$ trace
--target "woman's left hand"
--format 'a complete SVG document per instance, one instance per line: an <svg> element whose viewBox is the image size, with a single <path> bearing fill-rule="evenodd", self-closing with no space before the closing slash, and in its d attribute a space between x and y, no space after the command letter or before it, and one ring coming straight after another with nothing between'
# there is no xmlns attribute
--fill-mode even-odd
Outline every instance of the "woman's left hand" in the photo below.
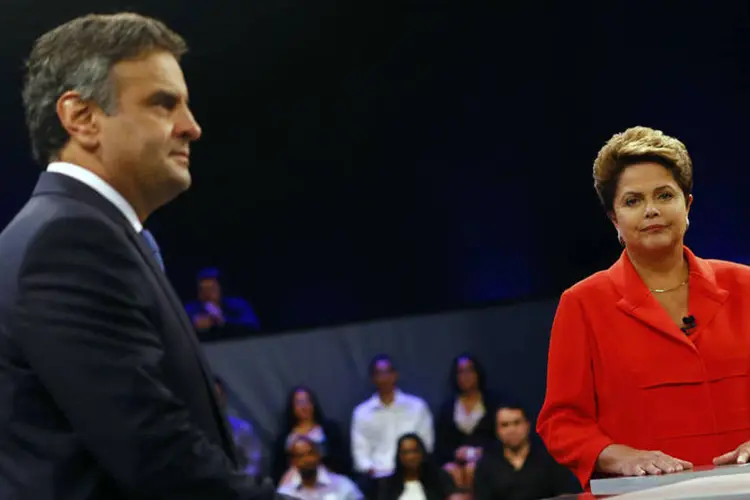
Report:
<svg viewBox="0 0 750 500"><path fill-rule="evenodd" d="M716 465L745 464L750 458L750 441L749 441L742 444L732 451L718 457L714 458L713 463Z"/></svg>

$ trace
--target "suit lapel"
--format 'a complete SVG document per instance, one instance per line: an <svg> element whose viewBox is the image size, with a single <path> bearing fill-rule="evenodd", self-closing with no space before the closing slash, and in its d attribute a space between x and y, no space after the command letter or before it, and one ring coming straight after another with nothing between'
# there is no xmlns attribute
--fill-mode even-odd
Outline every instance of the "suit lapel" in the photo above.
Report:
<svg viewBox="0 0 750 500"><path fill-rule="evenodd" d="M152 250L135 230L126 218L114 205L91 187L80 181L64 175L56 173L45 172L40 175L32 196L36 196L49 193L62 194L84 202L100 210L124 229L129 237L153 272L183 326L184 333L192 344L194 352L202 373L215 414L220 422L220 429L231 460L237 465L238 461L231 431L225 411L218 402L209 365L205 358L194 329L184 310L182 304L159 264L154 258Z"/></svg>
<svg viewBox="0 0 750 500"><path fill-rule="evenodd" d="M623 251L621 258L607 271L621 296L616 306L627 314L657 331L680 342L692 345L691 341L681 332L658 301L654 297L638 274L628 256L627 251ZM686 246L685 253L690 270L689 281L689 313L695 317L697 322L696 335L711 322L728 296L728 292L717 285L712 268L704 260L697 258Z"/></svg>
<svg viewBox="0 0 750 500"><path fill-rule="evenodd" d="M238 461L231 430L228 423L228 419L225 410L218 402L214 387L214 382L210 375L212 372L203 352L192 324L186 314L180 300L158 262L154 257L151 249L139 234L129 226L128 236L138 249L156 277L162 289L167 296L181 322L187 337L191 343L207 387L212 404L220 422L220 426L226 449L229 451L230 457L236 466Z"/></svg>

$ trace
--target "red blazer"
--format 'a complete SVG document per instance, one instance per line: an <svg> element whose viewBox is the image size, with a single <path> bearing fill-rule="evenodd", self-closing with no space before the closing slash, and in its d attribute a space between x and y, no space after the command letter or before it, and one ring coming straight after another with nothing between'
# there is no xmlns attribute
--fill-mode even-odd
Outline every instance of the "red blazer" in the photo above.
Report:
<svg viewBox="0 0 750 500"><path fill-rule="evenodd" d="M657 450L691 462L696 466L711 464L714 457L733 450L750 437L750 267L722 261L698 259L687 247L685 252L689 265L689 312L696 318L696 327L689 337L673 322L642 281L625 252L609 270L597 273L563 292L553 324L549 352L546 398L537 422L537 430L555 459L573 470L583 486L587 488L600 452L612 442L646 450Z"/></svg>

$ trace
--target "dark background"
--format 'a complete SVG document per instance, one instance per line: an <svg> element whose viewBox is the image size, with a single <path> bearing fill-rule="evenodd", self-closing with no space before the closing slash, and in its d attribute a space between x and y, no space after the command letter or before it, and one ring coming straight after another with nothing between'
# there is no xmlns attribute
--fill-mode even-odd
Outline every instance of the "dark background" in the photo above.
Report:
<svg viewBox="0 0 750 500"><path fill-rule="evenodd" d="M194 188L152 217L148 224L161 244L170 276L185 299L193 297L195 270L206 265L220 265L230 290L251 300L266 330L273 331L470 306L505 300L555 296L578 279L610 265L621 252L614 233L599 206L592 186L591 165L598 149L614 133L637 124L658 128L685 141L694 159L696 187L688 243L699 255L748 262L748 124L750 97L750 3L746 1L652 2L363 2L263 0L252 2L209 1L101 2L73 0L62 3L8 0L0 8L0 159L4 170L0 187L0 227L5 225L28 197L40 169L31 162L20 102L21 66L36 36L69 19L86 13L131 10L158 17L185 36L192 48L184 64L194 110L205 134L194 150Z"/></svg>

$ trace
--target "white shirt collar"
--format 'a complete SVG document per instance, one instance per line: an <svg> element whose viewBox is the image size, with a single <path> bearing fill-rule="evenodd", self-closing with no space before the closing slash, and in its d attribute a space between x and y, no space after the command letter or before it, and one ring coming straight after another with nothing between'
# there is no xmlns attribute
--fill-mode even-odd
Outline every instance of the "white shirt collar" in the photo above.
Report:
<svg viewBox="0 0 750 500"><path fill-rule="evenodd" d="M396 406L404 400L404 394L400 389L396 388L394 391L394 398L390 405L385 405L381 399L378 393L373 394L371 399L372 405L376 408L390 408Z"/></svg>
<svg viewBox="0 0 750 500"><path fill-rule="evenodd" d="M121 212L134 228L137 233L141 232L143 227L132 205L118 192L110 185L93 172L80 166L65 162L52 162L47 166L47 171L71 177L88 186L97 192L115 206Z"/></svg>

